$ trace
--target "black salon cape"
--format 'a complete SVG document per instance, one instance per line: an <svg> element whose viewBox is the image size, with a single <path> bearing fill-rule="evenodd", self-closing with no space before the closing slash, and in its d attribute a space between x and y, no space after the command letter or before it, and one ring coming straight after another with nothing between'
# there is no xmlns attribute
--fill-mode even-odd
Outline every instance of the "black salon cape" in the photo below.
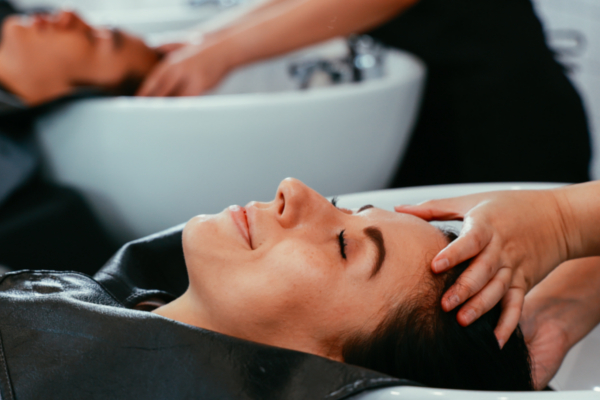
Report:
<svg viewBox="0 0 600 400"><path fill-rule="evenodd" d="M148 297L162 296L170 298L183 294L187 281L181 246L181 228L126 245L94 279L82 274L69 272L27 271L9 273L0 278L0 390L3 400L56 399L216 399L292 400L297 399L342 399L366 389L408 383L372 371L332 361L308 354L256 344L175 322L148 312L132 310L128 307Z"/></svg>
<svg viewBox="0 0 600 400"><path fill-rule="evenodd" d="M534 12L530 0L421 0L414 7L369 34L391 46L409 51L424 60L428 69L427 82L420 114L399 170L393 182L392 187L455 183L517 181L581 182L589 179L588 171L591 154L588 127L581 99L546 45L542 27Z"/></svg>

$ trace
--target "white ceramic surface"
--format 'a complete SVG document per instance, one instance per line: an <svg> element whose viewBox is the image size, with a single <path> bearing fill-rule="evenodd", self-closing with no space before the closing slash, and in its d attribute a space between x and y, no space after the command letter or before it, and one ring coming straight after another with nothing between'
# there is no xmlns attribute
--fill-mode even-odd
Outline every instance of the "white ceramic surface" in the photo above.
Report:
<svg viewBox="0 0 600 400"><path fill-rule="evenodd" d="M271 199L279 182L287 176L298 177L325 195L380 189L389 181L399 161L417 112L424 76L424 67L417 59L405 53L390 52L384 79L310 90L277 92L276 88L267 88L271 93L228 94L193 98L123 98L82 100L68 105L37 121L37 136L45 161L45 172L57 181L76 187L86 195L110 231L124 240L143 236L185 221L196 214L218 212L228 205ZM256 79L255 70L265 68L263 76L281 74L281 60L274 60L239 72L230 79L243 83L246 71Z"/></svg>
<svg viewBox="0 0 600 400"><path fill-rule="evenodd" d="M482 392L475 392L432 389L422 389L401 387L384 389L369 392L352 398L358 400L391 400L403 398L419 400L424 400L444 398L455 400L481 399L486 400L523 400L566 399L575 400L600 399L600 327L598 327L570 351L557 374L549 386L560 392L516 393ZM482 184L448 185L388 190L377 191L339 196L338 201L339 206L349 208L358 208L368 203L384 209L393 210L394 205L403 204L415 204L428 200L499 190L546 189L560 186L560 184L518 183L506 183L504 184ZM460 230L460 224L450 224L456 227ZM568 389L572 392L563 392Z"/></svg>
<svg viewBox="0 0 600 400"><path fill-rule="evenodd" d="M242 7L221 7L218 0L79 0L11 0L12 3L20 9L26 10L32 8L67 8L77 11L87 21L95 25L112 25L148 39L149 35L171 31L177 31L186 30L199 24L203 24L217 15L222 15L224 11L239 9L243 12ZM264 0L219 0L223 3L233 5L250 5ZM201 6L193 6L192 3L199 3L205 1Z"/></svg>
<svg viewBox="0 0 600 400"><path fill-rule="evenodd" d="M600 399L600 392L592 391L550 392L489 392L473 391L443 390L427 388L405 387L396 387L368 392L351 397L352 400L400 400L404 399L417 400L561 400L565 399L574 400L596 400Z"/></svg>

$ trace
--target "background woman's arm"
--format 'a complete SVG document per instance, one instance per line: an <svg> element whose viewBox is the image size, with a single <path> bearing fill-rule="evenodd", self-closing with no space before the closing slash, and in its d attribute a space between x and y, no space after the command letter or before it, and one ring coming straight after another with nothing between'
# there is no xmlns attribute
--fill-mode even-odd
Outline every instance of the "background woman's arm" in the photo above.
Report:
<svg viewBox="0 0 600 400"><path fill-rule="evenodd" d="M138 94L144 96L182 96L197 95L213 87L230 71L239 66L284 53L332 38L368 30L385 22L416 3L419 0L274 0L222 28L206 34L203 41L198 44L190 44L170 53L145 81Z"/></svg>
<svg viewBox="0 0 600 400"><path fill-rule="evenodd" d="M287 52L332 38L365 31L380 25L414 4L417 0L275 0L272 6L263 8L260 12L241 19L239 22L213 34L215 39L229 42L234 65L241 65Z"/></svg>

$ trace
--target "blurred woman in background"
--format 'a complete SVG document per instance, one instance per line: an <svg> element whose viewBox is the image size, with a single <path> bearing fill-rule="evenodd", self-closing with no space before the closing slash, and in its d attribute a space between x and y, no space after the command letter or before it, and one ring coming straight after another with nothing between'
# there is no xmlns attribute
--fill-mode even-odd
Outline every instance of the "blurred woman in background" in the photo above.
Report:
<svg viewBox="0 0 600 400"><path fill-rule="evenodd" d="M93 274L117 248L101 227L87 204L76 191L47 182L41 176L38 164L38 155L32 142L33 118L44 109L43 105L81 92L118 95L132 95L149 71L158 61L159 55L141 40L117 29L92 27L73 12L63 11L51 14L21 15L6 2L2 2L0 9L2 20L2 39L0 43L0 244L0 266L16 269L32 268L37 269L77 270Z"/></svg>

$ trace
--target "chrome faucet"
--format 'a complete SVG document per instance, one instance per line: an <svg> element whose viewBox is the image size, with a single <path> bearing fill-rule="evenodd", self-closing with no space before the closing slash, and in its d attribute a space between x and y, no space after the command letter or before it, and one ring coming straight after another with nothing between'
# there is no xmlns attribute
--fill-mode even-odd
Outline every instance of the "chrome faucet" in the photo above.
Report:
<svg viewBox="0 0 600 400"><path fill-rule="evenodd" d="M299 82L300 89L306 89L312 86L314 81L326 77L328 85L334 85L351 82L359 82L382 77L384 75L385 55L386 50L384 46L369 36L365 35L350 37L347 41L349 51L349 55L345 57L337 59L324 59L320 58L292 63L289 67L289 72L292 77Z"/></svg>

